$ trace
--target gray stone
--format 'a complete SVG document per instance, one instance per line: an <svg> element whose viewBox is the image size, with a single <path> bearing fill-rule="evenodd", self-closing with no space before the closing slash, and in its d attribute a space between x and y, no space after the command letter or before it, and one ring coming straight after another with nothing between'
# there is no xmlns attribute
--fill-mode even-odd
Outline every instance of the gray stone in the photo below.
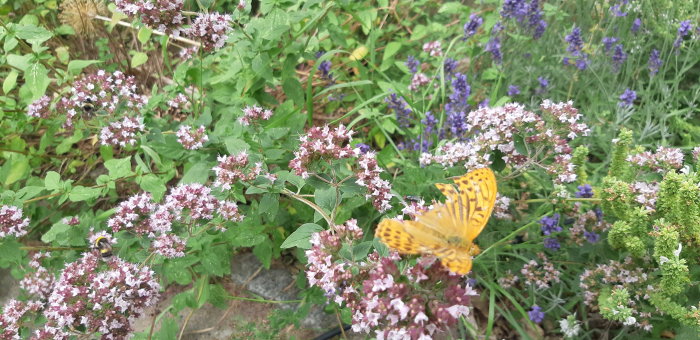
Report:
<svg viewBox="0 0 700 340"><path fill-rule="evenodd" d="M15 279L12 276L9 269L0 269L0 309L10 300L17 297L19 294L19 282Z"/></svg>
<svg viewBox="0 0 700 340"><path fill-rule="evenodd" d="M243 285L245 289L268 300L283 301L294 300L298 299L299 290L296 286L295 282L295 278L289 270L282 268L271 268L266 270L254 254L250 253L236 255L232 261L232 281L239 285ZM302 327L318 330L325 330L337 326L337 321L335 316L325 313L320 306L313 306L309 313L301 323ZM280 307L285 309L296 310L297 304L282 304Z"/></svg>

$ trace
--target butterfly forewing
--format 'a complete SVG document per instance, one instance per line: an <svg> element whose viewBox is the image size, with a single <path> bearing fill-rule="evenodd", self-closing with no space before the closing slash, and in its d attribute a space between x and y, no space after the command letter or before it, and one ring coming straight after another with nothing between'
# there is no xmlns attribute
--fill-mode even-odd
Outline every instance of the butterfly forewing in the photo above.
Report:
<svg viewBox="0 0 700 340"><path fill-rule="evenodd" d="M495 176L491 170L487 168L483 168L472 171L454 181L458 186L461 195L466 202L465 204L468 211L466 220L465 236L467 240L472 241L481 233L487 222L494 208L497 192L497 186Z"/></svg>

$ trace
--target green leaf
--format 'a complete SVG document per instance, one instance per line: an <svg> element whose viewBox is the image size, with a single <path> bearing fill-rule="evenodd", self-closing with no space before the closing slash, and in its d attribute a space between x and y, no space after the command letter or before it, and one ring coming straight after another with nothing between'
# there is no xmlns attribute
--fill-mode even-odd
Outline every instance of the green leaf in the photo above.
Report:
<svg viewBox="0 0 700 340"><path fill-rule="evenodd" d="M69 201L76 202L85 201L90 199L99 197L101 193L101 188L92 188L81 186L76 186L72 188L69 194Z"/></svg>
<svg viewBox="0 0 700 340"><path fill-rule="evenodd" d="M82 139L83 137L83 131L78 129L76 129L73 135L61 141L57 147L56 145L56 154L61 154L65 153L71 149L72 145L76 143Z"/></svg>
<svg viewBox="0 0 700 340"><path fill-rule="evenodd" d="M524 139L522 135L518 134L513 134L513 138L515 149L519 154L527 156L528 154L527 148Z"/></svg>
<svg viewBox="0 0 700 340"><path fill-rule="evenodd" d="M361 243L360 243L353 246L352 253L353 260L358 261L364 259L367 255L372 247L373 243L373 241L366 241Z"/></svg>
<svg viewBox="0 0 700 340"><path fill-rule="evenodd" d="M230 155L234 155L238 154L243 151L250 149L250 146L244 141L240 139L232 137L230 137L225 139L224 143L228 152Z"/></svg>
<svg viewBox="0 0 700 340"><path fill-rule="evenodd" d="M304 95L303 90L299 81L296 78L290 77L285 79L282 86L285 94L297 105L299 106L303 105L304 101Z"/></svg>
<svg viewBox="0 0 700 340"><path fill-rule="evenodd" d="M101 62L100 60L71 60L68 64L67 69L69 73L75 75L80 74L85 67L98 63L102 63Z"/></svg>
<svg viewBox="0 0 700 340"><path fill-rule="evenodd" d="M115 179L126 177L132 175L133 173L131 170L131 156L125 158L119 159L112 159L105 162L103 166L108 169L110 178Z"/></svg>
<svg viewBox="0 0 700 340"><path fill-rule="evenodd" d="M45 189L44 186L25 186L17 191L17 197L21 200L26 200L31 199L35 197Z"/></svg>
<svg viewBox="0 0 700 340"><path fill-rule="evenodd" d="M384 50L383 58L382 63L389 62L392 57L399 51L402 46L402 44L398 42L391 42L386 45L386 47Z"/></svg>
<svg viewBox="0 0 700 340"><path fill-rule="evenodd" d="M257 245L253 249L253 253L260 261L266 269L269 269L271 263L272 257L272 245L270 240L266 239L265 241Z"/></svg>
<svg viewBox="0 0 700 340"><path fill-rule="evenodd" d="M44 184L46 189L51 191L60 189L60 174L54 171L48 171L44 179Z"/></svg>
<svg viewBox="0 0 700 340"><path fill-rule="evenodd" d="M270 60L267 54L261 54L254 58L253 58L251 66L253 71L259 76L265 80L272 81L272 70Z"/></svg>
<svg viewBox="0 0 700 340"><path fill-rule="evenodd" d="M2 86L3 92L4 93L6 94L12 90L16 85L17 78L19 73L15 70L13 68L7 75L4 81Z"/></svg>
<svg viewBox="0 0 700 340"><path fill-rule="evenodd" d="M160 178L153 174L148 174L140 178L139 185L143 190L152 194L154 200L159 201L163 196L166 191L166 186Z"/></svg>
<svg viewBox="0 0 700 340"><path fill-rule="evenodd" d="M161 166L162 162L160 157L158 153L150 147L145 145L140 145L141 149L149 156L150 156L152 160L157 164L155 165Z"/></svg>
<svg viewBox="0 0 700 340"><path fill-rule="evenodd" d="M132 56L131 63L131 68L135 68L142 65L147 62L148 58L147 54L143 52L137 52Z"/></svg>
<svg viewBox="0 0 700 340"><path fill-rule="evenodd" d="M6 268L13 264L17 264L23 260L25 252L21 250L22 243L20 243L12 237L7 237L0 239L0 268Z"/></svg>
<svg viewBox="0 0 700 340"><path fill-rule="evenodd" d="M24 157L16 157L12 158L4 165L0 174L0 178L4 177L3 184L6 187L12 184L26 176L29 172L29 162L28 158Z"/></svg>
<svg viewBox="0 0 700 340"><path fill-rule="evenodd" d="M317 224L311 223L306 223L301 226L292 233L287 238L280 247L284 249L288 248L297 247L303 249L310 249L311 247L310 241L311 235L317 232L323 231L325 229Z"/></svg>
<svg viewBox="0 0 700 340"><path fill-rule="evenodd" d="M317 189L314 193L315 203L328 212L332 211L335 206L336 202L336 189L332 187L327 188L321 188Z"/></svg>
<svg viewBox="0 0 700 340"><path fill-rule="evenodd" d="M279 194L266 193L261 200L259 206L260 211L261 210L262 214L266 215L269 221L273 221L277 214L279 206Z"/></svg>
<svg viewBox="0 0 700 340"><path fill-rule="evenodd" d="M212 166L205 162L199 162L191 166L185 173L179 183L179 184L198 183L202 184L206 183L210 175L211 170Z"/></svg>
<svg viewBox="0 0 700 340"><path fill-rule="evenodd" d="M41 238L42 242L47 243L51 243L56 239L59 234L62 234L68 231L73 227L70 226L65 224L58 222L60 223L55 223L49 230L41 236Z"/></svg>
<svg viewBox="0 0 700 340"><path fill-rule="evenodd" d="M137 36L137 38L141 44L145 44L150 38L152 34L152 30L149 28L145 26L144 26L139 29Z"/></svg>
<svg viewBox="0 0 700 340"><path fill-rule="evenodd" d="M448 3L444 3L438 11L438 13L457 14L459 14L464 13L468 11L467 7L458 2L446 2Z"/></svg>
<svg viewBox="0 0 700 340"><path fill-rule="evenodd" d="M51 32L42 27L31 25L16 25L16 36L21 39L27 40L30 44L40 44L49 39L54 35Z"/></svg>
<svg viewBox="0 0 700 340"><path fill-rule="evenodd" d="M389 254L389 249L384 243L383 244L379 238L374 238L373 243L374 248L375 248L381 257L387 257Z"/></svg>
<svg viewBox="0 0 700 340"><path fill-rule="evenodd" d="M48 76L48 71L44 65L40 63L35 63L30 65L25 72L24 77L26 84L30 90L32 94L32 99L36 99L42 96L45 92L50 82L50 78Z"/></svg>

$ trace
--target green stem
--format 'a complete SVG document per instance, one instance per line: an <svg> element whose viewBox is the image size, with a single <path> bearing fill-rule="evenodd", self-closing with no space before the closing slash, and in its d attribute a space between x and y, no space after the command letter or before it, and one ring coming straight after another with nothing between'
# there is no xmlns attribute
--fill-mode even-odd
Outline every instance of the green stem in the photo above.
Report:
<svg viewBox="0 0 700 340"><path fill-rule="evenodd" d="M272 300L258 299L241 297L237 296L232 296L230 295L226 297L229 299L235 300L239 300L266 303L280 304L289 303L299 303L304 301L302 300L286 300L280 301Z"/></svg>
<svg viewBox="0 0 700 340"><path fill-rule="evenodd" d="M511 239L521 232L532 226L539 224L539 222L537 221L533 221L519 228L512 232L504 238L498 241L487 248L474 258L474 262L475 261L490 251L497 246L501 245L502 244Z"/></svg>
<svg viewBox="0 0 700 340"><path fill-rule="evenodd" d="M564 199L564 201L571 202L582 202L599 203L603 200L599 198L566 198L568 199ZM552 198L539 198L537 199L531 199L521 201L524 203L543 203L550 202L558 199Z"/></svg>

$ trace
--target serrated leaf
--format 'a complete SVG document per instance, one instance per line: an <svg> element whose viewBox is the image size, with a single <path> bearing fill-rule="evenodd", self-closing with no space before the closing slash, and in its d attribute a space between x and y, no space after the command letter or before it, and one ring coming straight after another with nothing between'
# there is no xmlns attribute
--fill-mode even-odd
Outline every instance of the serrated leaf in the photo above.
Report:
<svg viewBox="0 0 700 340"><path fill-rule="evenodd" d="M324 228L317 224L311 223L306 223L301 226L291 234L285 240L280 247L284 249L295 247L303 249L310 249L311 247L310 239L312 234L319 232L324 230Z"/></svg>

